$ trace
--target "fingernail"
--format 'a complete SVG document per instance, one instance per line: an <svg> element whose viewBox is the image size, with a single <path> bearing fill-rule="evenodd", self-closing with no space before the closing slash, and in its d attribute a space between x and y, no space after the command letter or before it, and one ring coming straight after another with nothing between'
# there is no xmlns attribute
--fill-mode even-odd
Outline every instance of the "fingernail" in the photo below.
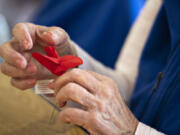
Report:
<svg viewBox="0 0 180 135"><path fill-rule="evenodd" d="M19 67L23 69L26 68L27 64L28 63L24 60L17 60L16 62L19 66Z"/></svg>
<svg viewBox="0 0 180 135"><path fill-rule="evenodd" d="M48 45L53 46L55 45L54 36L57 36L51 32L44 32L43 35L44 39L45 38Z"/></svg>

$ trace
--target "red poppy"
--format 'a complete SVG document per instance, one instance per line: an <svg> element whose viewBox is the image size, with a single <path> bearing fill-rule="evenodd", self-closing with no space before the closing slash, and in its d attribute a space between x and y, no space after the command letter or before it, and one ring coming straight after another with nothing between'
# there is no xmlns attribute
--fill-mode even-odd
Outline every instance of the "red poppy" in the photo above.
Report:
<svg viewBox="0 0 180 135"><path fill-rule="evenodd" d="M56 51L55 47L45 47L45 51L47 55L48 56L35 52L36 53L32 53L32 57L35 59L41 64L54 74L58 76L62 75L64 73L69 69L76 67L82 64L83 64L83 63L82 59L76 56L68 55L62 56L64 57L59 57L57 52Z"/></svg>

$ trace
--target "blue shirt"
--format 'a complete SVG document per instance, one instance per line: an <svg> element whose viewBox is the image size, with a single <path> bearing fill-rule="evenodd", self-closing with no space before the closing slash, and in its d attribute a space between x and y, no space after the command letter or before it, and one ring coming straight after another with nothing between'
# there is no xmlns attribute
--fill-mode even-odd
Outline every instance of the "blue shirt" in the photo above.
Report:
<svg viewBox="0 0 180 135"><path fill-rule="evenodd" d="M135 19L140 9L143 4L142 0L48 0L44 5L35 19L34 23L42 25L53 26L51 25L59 26L66 30L70 36L72 40L73 40L90 54L98 60L105 64L105 65L113 68L125 39L132 23Z"/></svg>
<svg viewBox="0 0 180 135"><path fill-rule="evenodd" d="M164 0L164 4L160 12L154 25L140 60L139 71L135 89L132 95L130 108L136 117L141 121L167 134L174 135L180 134L180 120L179 116L180 112L180 66L179 68L180 59L180 0ZM53 2L49 1L41 11L35 22L36 23L44 25L56 25L64 28L77 43L97 59L101 61L108 66L113 67L122 45L129 29L137 13L141 6L137 7L132 4L133 0L91 0L87 1L83 0L54 0Z"/></svg>
<svg viewBox="0 0 180 135"><path fill-rule="evenodd" d="M152 31L142 55L139 67L139 74L137 80L135 89L131 99L131 110L140 121L153 127L169 135L176 135L180 134L180 65L179 67L180 61L180 4L180 0L164 0L164 4L153 27Z"/></svg>

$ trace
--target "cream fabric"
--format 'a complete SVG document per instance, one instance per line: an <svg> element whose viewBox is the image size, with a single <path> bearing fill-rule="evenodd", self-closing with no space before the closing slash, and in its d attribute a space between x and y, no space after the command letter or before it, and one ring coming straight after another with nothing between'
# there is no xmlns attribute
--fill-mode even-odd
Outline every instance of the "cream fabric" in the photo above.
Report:
<svg viewBox="0 0 180 135"><path fill-rule="evenodd" d="M140 13L139 16L131 29L125 42L121 54L120 52L119 58L116 64L116 69L119 70L125 74L130 82L131 85L132 83L130 90L132 90L134 86L137 74L138 74L138 67L141 54L151 30L154 23L157 15L160 9L162 4L162 0L147 0L147 1L144 7Z"/></svg>
<svg viewBox="0 0 180 135"><path fill-rule="evenodd" d="M139 122L135 135L166 135L162 133L157 131L157 130L154 129L140 122Z"/></svg>

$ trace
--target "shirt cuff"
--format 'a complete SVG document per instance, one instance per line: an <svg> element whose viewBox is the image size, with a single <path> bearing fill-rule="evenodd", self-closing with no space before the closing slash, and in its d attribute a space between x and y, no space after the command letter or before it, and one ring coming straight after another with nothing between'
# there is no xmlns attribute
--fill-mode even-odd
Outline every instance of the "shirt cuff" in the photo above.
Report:
<svg viewBox="0 0 180 135"><path fill-rule="evenodd" d="M144 124L140 122L139 123L136 130L135 135L165 135L165 134L160 132L155 129L151 128L151 127Z"/></svg>

